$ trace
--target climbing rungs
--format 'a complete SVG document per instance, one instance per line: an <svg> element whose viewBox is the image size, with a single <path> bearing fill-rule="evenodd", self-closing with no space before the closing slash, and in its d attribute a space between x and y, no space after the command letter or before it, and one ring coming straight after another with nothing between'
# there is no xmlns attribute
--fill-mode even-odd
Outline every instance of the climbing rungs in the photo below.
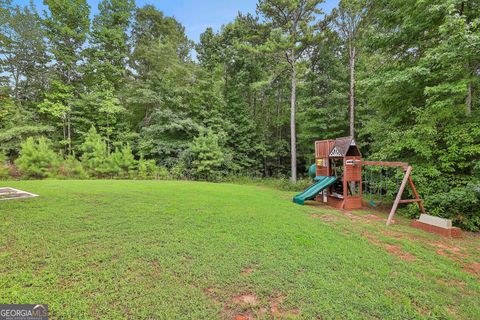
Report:
<svg viewBox="0 0 480 320"><path fill-rule="evenodd" d="M421 199L404 199L406 200L401 200L398 202L403 203L409 203L420 202L424 201Z"/></svg>

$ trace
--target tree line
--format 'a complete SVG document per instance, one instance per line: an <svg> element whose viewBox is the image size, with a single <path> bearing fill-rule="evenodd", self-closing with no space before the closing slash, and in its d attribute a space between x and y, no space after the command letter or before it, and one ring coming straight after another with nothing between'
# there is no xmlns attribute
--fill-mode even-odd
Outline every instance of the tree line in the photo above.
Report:
<svg viewBox="0 0 480 320"><path fill-rule="evenodd" d="M84 170L89 171L87 146L95 141L97 154L107 175L125 173L127 165L120 166L122 151L127 162L145 167L146 161L181 176L211 180L227 176L288 177L295 181L314 160L314 141L349 135L355 136L365 158L374 160L407 161L414 165L414 176L429 212L454 219L458 225L474 230L480 227L480 156L480 4L473 0L342 0L328 15L320 10L322 0L258 0L256 14L241 14L217 31L207 27L197 44L189 40L181 23L150 5L137 7L133 0L101 0L93 18L86 0L44 0L46 9L40 13L33 4L22 8L8 0L0 0L0 152L12 163L31 151L51 149L63 161L80 161ZM22 167L28 171L27 160L21 160Z"/></svg>

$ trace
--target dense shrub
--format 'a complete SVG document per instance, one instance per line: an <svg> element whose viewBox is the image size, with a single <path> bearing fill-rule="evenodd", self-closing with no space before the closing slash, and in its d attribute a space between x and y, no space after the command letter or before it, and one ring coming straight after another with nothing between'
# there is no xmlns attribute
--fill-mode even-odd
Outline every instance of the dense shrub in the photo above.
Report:
<svg viewBox="0 0 480 320"><path fill-rule="evenodd" d="M88 176L85 171L83 167L81 162L74 157L76 156L71 155L66 157L66 158L60 165L59 171L59 175L62 177L73 179L78 179L87 178Z"/></svg>
<svg viewBox="0 0 480 320"><path fill-rule="evenodd" d="M42 137L37 139L31 137L21 144L20 156L17 160L16 163L22 174L29 178L44 178L56 174L59 164L59 156L52 150L50 142L46 138Z"/></svg>
<svg viewBox="0 0 480 320"><path fill-rule="evenodd" d="M9 167L7 164L7 158L4 154L0 154L0 179L7 179L9 176Z"/></svg>
<svg viewBox="0 0 480 320"><path fill-rule="evenodd" d="M255 185L268 187L284 191L293 191L298 192L303 190L312 184L312 179L307 178L303 179L299 179L295 184L288 177L268 178L257 177L243 176L227 176L222 179L222 182L224 182L240 184Z"/></svg>
<svg viewBox="0 0 480 320"><path fill-rule="evenodd" d="M156 167L156 173L155 178L161 180L166 180L170 178L171 176L169 170L164 166L160 166Z"/></svg>
<svg viewBox="0 0 480 320"><path fill-rule="evenodd" d="M80 149L82 153L81 161L88 174L95 176L102 176L106 173L108 173L110 168L108 168L107 161L107 149L106 144L103 138L99 135L93 126L88 132L85 137L85 141L80 145Z"/></svg>
<svg viewBox="0 0 480 320"><path fill-rule="evenodd" d="M179 161L171 167L170 172L172 178L177 179L185 179L189 176L188 175L185 163L184 161Z"/></svg>
<svg viewBox="0 0 480 320"><path fill-rule="evenodd" d="M136 166L136 161L132 152L130 145L126 145L120 148L116 148L115 151L109 154L106 142L102 136L97 133L96 129L92 127L86 135L84 143L80 147L80 149L83 153L81 159L83 165L89 174L96 177L128 177L135 168Z"/></svg>
<svg viewBox="0 0 480 320"><path fill-rule="evenodd" d="M194 138L193 142L189 145L188 154L190 161L190 169L192 176L198 179L211 180L218 180L218 178L222 176L222 167L224 166L225 162L224 152L220 146L219 141L219 137L211 130L202 130L198 136Z"/></svg>
<svg viewBox="0 0 480 320"><path fill-rule="evenodd" d="M147 160L142 157L138 162L137 165L137 178L140 179L151 179L155 178L156 172L156 165L155 160Z"/></svg>
<svg viewBox="0 0 480 320"><path fill-rule="evenodd" d="M84 143L79 147L82 154L80 162L73 154L62 161L54 151L48 140L44 138L37 139L29 138L21 144L20 156L14 165L7 165L4 156L0 156L0 179L10 176L19 177L18 171L25 177L30 178L62 177L67 178L84 178L95 177L151 179L189 179L230 182L266 186L282 190L295 191L302 190L312 182L308 179L293 183L286 177L280 177L267 179L260 177L234 176L228 168L228 152L224 152L218 136L209 130L203 130L192 142L176 163L168 169L164 166L157 166L155 161L142 158L135 160L131 147L127 144L117 148L110 155L105 140L93 128L86 134ZM440 171L435 165L423 164L414 165L413 178L421 194L428 213L450 219L457 225L467 230L480 231L480 161L471 163L472 169L470 175L446 174ZM399 211L413 218L418 216L419 211L416 204L400 207ZM395 176L382 180L382 186L389 184L389 191L396 190L398 182ZM384 195L384 201L387 206L389 201L393 199L394 194ZM412 193L407 187L406 193ZM414 195L408 194L404 197L411 197Z"/></svg>
<svg viewBox="0 0 480 320"><path fill-rule="evenodd" d="M136 165L136 161L132 152L132 150L129 144L128 144L124 146L119 150L117 149L113 155L112 153L112 157L114 154L114 160L116 165L120 170L120 175L121 173L124 177L128 177L131 172L135 169Z"/></svg>
<svg viewBox="0 0 480 320"><path fill-rule="evenodd" d="M430 195L425 200L425 206L430 209L431 214L442 217L452 219L454 224L468 230L475 231L480 231L480 184L470 183L464 186L455 187L447 191Z"/></svg>

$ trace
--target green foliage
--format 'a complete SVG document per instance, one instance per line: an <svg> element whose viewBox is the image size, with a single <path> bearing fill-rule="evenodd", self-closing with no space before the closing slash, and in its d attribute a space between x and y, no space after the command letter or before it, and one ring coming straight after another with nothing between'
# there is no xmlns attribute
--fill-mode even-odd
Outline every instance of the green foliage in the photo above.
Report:
<svg viewBox="0 0 480 320"><path fill-rule="evenodd" d="M196 133L198 129L198 125L190 118L185 113L159 109L153 112L151 116L150 125L146 126L142 129L140 144L139 148L142 154L154 157L162 164L167 165L175 162L179 158L181 153L187 148L189 143Z"/></svg>
<svg viewBox="0 0 480 320"><path fill-rule="evenodd" d="M195 137L189 147L188 153L189 157L192 175L197 178L208 180L216 180L223 174L222 169L224 165L225 161L224 153L219 143L219 137L210 130L201 130L199 135Z"/></svg>
<svg viewBox="0 0 480 320"><path fill-rule="evenodd" d="M87 0L45 0L45 14L39 14L33 4L23 7L0 0L0 154L5 154L11 161L18 157L24 140L43 136L50 138L52 149L67 155L59 174L66 177L136 177L140 179L227 179L239 175L251 178L279 178L279 184L291 189L284 179L290 172L292 101L296 109L297 163L300 175L313 160L314 141L349 135L349 65L353 46L356 50L355 87L355 132L364 157L372 160L405 161L414 165L414 180L429 212L453 219L456 224L471 230L478 230L478 192L480 145L480 57L480 9L475 1L438 0L341 0L336 8L326 15L320 13L320 0L294 1L275 0L259 1L256 14L240 14L217 31L207 27L195 48L197 60L191 58L193 45L179 22L150 5L138 8L132 0L101 0L92 20ZM407 208L412 215L415 206ZM297 84L294 96L293 83Z"/></svg>
<svg viewBox="0 0 480 320"><path fill-rule="evenodd" d="M172 177L172 178L181 180L187 178L189 169L187 169L184 161L178 161L178 162L174 164L171 168L170 173Z"/></svg>
<svg viewBox="0 0 480 320"><path fill-rule="evenodd" d="M0 179L7 179L9 176L9 167L7 163L7 158L4 154L0 154Z"/></svg>
<svg viewBox="0 0 480 320"><path fill-rule="evenodd" d="M47 15L43 21L47 31L47 36L51 44L51 50L55 58L56 70L61 80L68 83L76 78L77 63L80 58L80 50L86 39L88 29L90 24L89 17L89 7L86 0L74 0L70 1L56 0L44 0L48 8Z"/></svg>
<svg viewBox="0 0 480 320"><path fill-rule="evenodd" d="M39 112L47 114L57 119L64 121L67 113L71 111L70 107L69 107L67 102L73 99L73 87L65 84L57 80L53 80L50 85L50 90L46 93L45 98L43 102L39 104Z"/></svg>
<svg viewBox="0 0 480 320"><path fill-rule="evenodd" d="M14 6L8 6L0 14L1 25L0 30L0 71L5 72L9 77L13 95L15 99L15 105L25 107L34 105L39 102L41 96L44 90L47 76L48 68L47 64L49 60L47 52L47 44L45 40L45 31L42 27L42 19L36 10L32 2L30 5L22 8L18 5ZM0 81L3 77L4 76L0 76Z"/></svg>
<svg viewBox="0 0 480 320"><path fill-rule="evenodd" d="M88 177L88 176L83 167L81 162L74 156L72 155L68 155L64 161L60 163L59 173L59 177L63 177L69 179L83 179Z"/></svg>
<svg viewBox="0 0 480 320"><path fill-rule="evenodd" d="M155 178L157 167L155 161L156 160L149 160L143 158L143 157L138 160L137 167L137 177L140 179L151 179Z"/></svg>
<svg viewBox="0 0 480 320"><path fill-rule="evenodd" d="M48 90L45 94L44 100L38 106L40 114L44 114L51 118L54 124L58 127L62 128L63 132L63 139L59 141L62 146L67 146L71 144L71 141L67 135L69 116L72 110L71 104L74 97L73 91L74 87L57 80L53 80Z"/></svg>
<svg viewBox="0 0 480 320"><path fill-rule="evenodd" d="M109 166L111 170L110 173L119 175L123 177L128 177L132 172L136 166L136 161L132 152L130 145L127 144L119 149L117 148L114 152L110 154L108 158Z"/></svg>
<svg viewBox="0 0 480 320"><path fill-rule="evenodd" d="M454 187L447 191L430 195L425 203L426 206L431 209L432 214L451 219L453 220L454 224L459 226L467 230L480 231L480 184L478 183L470 183L464 186Z"/></svg>
<svg viewBox="0 0 480 320"><path fill-rule="evenodd" d="M169 180L171 175L170 174L167 168L168 167L163 166L159 166L157 167L156 168L156 173L155 178L158 180Z"/></svg>
<svg viewBox="0 0 480 320"><path fill-rule="evenodd" d="M39 194L39 198L16 201L0 201L2 257L0 261L2 296L20 301L40 301L46 297L58 303L69 298L69 304L55 309L55 319L122 319L126 317L125 309L112 307L112 301L128 305L128 319L216 319L224 317L222 313L257 315L264 319L437 319L476 320L480 312L480 284L474 269L478 262L478 236L465 233L462 239L446 239L408 227L407 219L395 218L400 222L387 230L383 222L370 219L362 212L345 213L320 206L313 208L293 205L287 201L295 193L248 185L197 183L177 181L69 181L48 180L40 183L35 181L13 181L8 183L13 187ZM247 292L242 297L256 297L255 304L237 305L229 300ZM214 304L202 289L215 288L208 294L218 294L222 304ZM70 280L68 289L60 279ZM271 307L283 298L277 309ZM103 290L92 293L100 284ZM228 304L228 310L223 310L223 303Z"/></svg>
<svg viewBox="0 0 480 320"><path fill-rule="evenodd" d="M478 77L472 76L471 64L478 65L478 57L470 50L479 44L475 35L479 28L474 21L480 12L478 6L455 5L454 1L413 1L390 2L384 7L372 7L368 15L377 17L368 35L371 49L364 64L365 70L360 87L365 103L362 107L360 137L365 143L364 153L377 160L390 160L399 159L412 163L419 191L424 199L427 210L432 213L453 219L456 224L470 230L478 230L478 195L474 193L476 182L473 176L475 161L480 155L479 110L471 107L475 105L475 93L468 88L475 88ZM394 20L387 11L399 13Z"/></svg>
<svg viewBox="0 0 480 320"><path fill-rule="evenodd" d="M100 176L104 174L110 168L106 168L107 162L107 151L106 144L103 138L99 135L93 126L88 132L85 137L83 144L78 148L82 151L81 161L83 165L89 174L96 176Z"/></svg>
<svg viewBox="0 0 480 320"><path fill-rule="evenodd" d="M30 178L45 178L52 175L55 175L59 164L59 156L52 150L51 143L46 138L42 137L35 139L31 137L26 139L26 141L22 143L21 147L20 156L15 162L24 176Z"/></svg>
<svg viewBox="0 0 480 320"><path fill-rule="evenodd" d="M51 126L39 125L32 125L26 124L4 129L5 130L0 131L0 151L8 154L11 158L15 157L19 154L21 146L21 141L22 141L29 137L35 137L50 133L54 130Z"/></svg>
<svg viewBox="0 0 480 320"><path fill-rule="evenodd" d="M115 95L113 85L105 81L97 85L91 87L89 91L82 94L80 99L77 102L77 106L81 111L81 116L86 118L85 119L81 129L88 123L90 126L95 125L98 127L99 133L106 138L107 144L111 147L116 141L120 140L121 131L126 129L124 128L123 121L126 111L119 98Z"/></svg>
<svg viewBox="0 0 480 320"><path fill-rule="evenodd" d="M128 144L120 148L116 148L114 152L108 153L106 141L101 135L97 133L96 129L93 126L86 135L84 143L79 147L82 152L81 160L83 165L89 174L98 177L112 177L116 176L123 177L129 177L136 166L136 161L131 148Z"/></svg>
<svg viewBox="0 0 480 320"><path fill-rule="evenodd" d="M132 15L135 8L135 4L133 0L102 0L98 5L99 13L94 16L90 36L91 47L88 48L85 53L88 59L87 70L87 76L89 83L96 83L105 81L111 84L118 90L124 83L127 72L126 65L130 50L128 28L130 27Z"/></svg>

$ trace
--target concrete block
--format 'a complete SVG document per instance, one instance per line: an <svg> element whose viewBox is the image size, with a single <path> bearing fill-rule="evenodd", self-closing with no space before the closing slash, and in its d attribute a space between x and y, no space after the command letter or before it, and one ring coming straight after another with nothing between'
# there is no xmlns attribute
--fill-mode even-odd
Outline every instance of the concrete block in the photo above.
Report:
<svg viewBox="0 0 480 320"><path fill-rule="evenodd" d="M459 238L460 238L462 234L462 230L461 229L456 227L448 228L443 228L428 224L421 222L417 220L413 220L411 223L411 226L423 230L427 232L435 233L446 237Z"/></svg>
<svg viewBox="0 0 480 320"><path fill-rule="evenodd" d="M446 219L426 214L421 214L419 219L417 220L420 222L438 227L447 229L452 227L452 223L450 219Z"/></svg>

